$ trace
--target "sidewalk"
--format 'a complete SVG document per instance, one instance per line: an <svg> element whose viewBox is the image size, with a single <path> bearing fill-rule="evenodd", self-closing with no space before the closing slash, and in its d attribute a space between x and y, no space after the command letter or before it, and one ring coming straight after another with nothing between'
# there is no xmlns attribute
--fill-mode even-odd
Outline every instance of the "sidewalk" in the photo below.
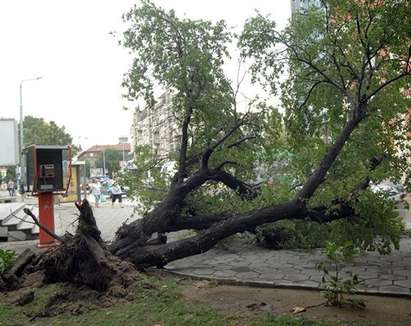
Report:
<svg viewBox="0 0 411 326"><path fill-rule="evenodd" d="M6 190L0 190L0 203L5 202L15 202L17 200L16 196L10 196L8 191Z"/></svg>
<svg viewBox="0 0 411 326"><path fill-rule="evenodd" d="M316 264L325 259L320 250L282 250L276 251L263 248L250 244L242 244L237 241L224 246L220 245L205 253L172 262L166 266L167 270L176 274L222 281L223 282L272 287L289 287L319 289L322 274L316 270ZM361 290L366 293L411 296L411 238L403 238L400 242L400 250L395 250L389 255L381 255L377 253L371 252L355 259L342 270L343 275L349 276L356 273L365 283ZM407 229L411 229L411 211L404 209L399 209L399 214L403 219Z"/></svg>
<svg viewBox="0 0 411 326"><path fill-rule="evenodd" d="M187 276L198 277L232 283L270 287L289 287L319 289L322 274L316 270L316 264L325 259L320 250L284 250L274 251L250 245L233 244L230 248L216 248L205 253L183 259L170 263L165 267L171 272ZM403 238L401 242L400 250L384 256L377 253L369 253L355 259L351 264L347 264L342 271L343 275L349 276L356 273L365 283L361 290L367 293L411 296L411 238Z"/></svg>

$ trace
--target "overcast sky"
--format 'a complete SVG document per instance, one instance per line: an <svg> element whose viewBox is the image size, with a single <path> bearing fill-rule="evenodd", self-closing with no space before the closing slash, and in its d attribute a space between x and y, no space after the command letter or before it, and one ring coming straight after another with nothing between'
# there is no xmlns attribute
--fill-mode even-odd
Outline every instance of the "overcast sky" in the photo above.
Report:
<svg viewBox="0 0 411 326"><path fill-rule="evenodd" d="M73 135L75 143L80 143L85 148L91 145L117 143L119 136L129 136L131 121L131 112L124 111L120 85L123 73L127 71L130 59L125 50L119 47L115 39L109 35L109 31L121 31L124 27L120 16L129 9L136 0L0 0L0 41L2 42L0 56L0 118L18 118L19 106L19 84L21 80L38 76L45 76L41 80L23 83L23 102L24 114L44 118L65 126L69 133ZM290 0L209 0L205 1L183 0L153 0L157 4L168 9L174 8L178 14L197 19L226 20L230 26L241 27L246 18L253 15L255 8L264 13L270 13L280 27L285 25L290 16Z"/></svg>

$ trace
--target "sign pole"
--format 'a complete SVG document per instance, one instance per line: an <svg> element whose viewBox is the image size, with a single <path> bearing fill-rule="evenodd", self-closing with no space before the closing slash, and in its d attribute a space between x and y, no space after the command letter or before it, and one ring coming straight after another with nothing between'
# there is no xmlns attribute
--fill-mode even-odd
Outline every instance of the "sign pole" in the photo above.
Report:
<svg viewBox="0 0 411 326"><path fill-rule="evenodd" d="M52 192L38 193L39 215L39 223L50 231L54 233L54 198ZM39 241L37 247L41 248L54 246L57 245L55 239L48 234L40 227L39 234Z"/></svg>

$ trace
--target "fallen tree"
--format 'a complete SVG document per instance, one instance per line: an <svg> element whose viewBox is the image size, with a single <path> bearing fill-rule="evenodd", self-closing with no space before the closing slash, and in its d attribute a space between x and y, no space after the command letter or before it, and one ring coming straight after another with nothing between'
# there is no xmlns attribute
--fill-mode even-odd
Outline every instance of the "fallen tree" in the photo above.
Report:
<svg viewBox="0 0 411 326"><path fill-rule="evenodd" d="M328 105L328 115L343 115L332 120L334 132L331 144L322 142L323 156L317 160L298 191L291 192L288 200L243 212L223 212L206 215L186 215L187 199L208 184L220 183L238 192L241 200L252 200L258 197L258 190L240 180L242 162L235 161L236 155L232 150L253 152L261 145L256 138L264 139L264 135L252 128L262 128L260 117L256 114L237 112L236 101L239 85L235 89L227 87L227 81L221 70L222 57L226 49L224 42L230 37L221 21L215 25L201 21L179 20L173 12L167 12L148 2L130 11L125 19L132 25L125 33L124 46L136 52L136 58L124 84L128 88L130 99L142 95L149 99L154 81L174 90L173 109L180 122L181 146L178 155L178 170L172 179L164 197L139 220L121 227L111 247L112 254L131 260L137 266L164 265L173 260L207 251L222 239L239 232L251 230L260 225L288 218L298 219L315 218L323 222L355 215L355 209L343 198L333 198L340 201L340 211L331 216L327 206L310 207L318 190L328 187L323 183L338 176L332 170L350 139L352 144L344 154L359 154L358 148L370 147L375 154L377 149L388 158L388 164L394 165L396 148L386 144L398 140L394 133L384 133L385 127L406 112L405 100L399 89L409 87L411 49L407 33L396 22L396 12L405 13L410 6L405 2L383 7L372 3L358 4L348 1L338 4L334 1L323 1L321 10L314 10L296 17L285 32L279 33L269 18L259 15L248 22L239 41L245 57L251 57L256 61L250 70L266 78L270 86L276 87L274 81L286 60L291 66L292 74L283 86L287 93L283 95L288 111L290 131L295 140L310 135L317 145L320 137L315 138L309 133L318 129L318 112ZM182 229L201 230L197 235L183 240L165 244L146 245L155 232L164 233ZM364 134L371 125L379 133L376 141L364 142ZM216 114L215 106L221 109L218 116L225 125L210 121L210 114ZM362 156L355 168L363 168L371 157ZM155 37L147 32L152 24L156 26ZM387 106L387 101L395 101L396 110ZM387 50L398 51L395 56L387 56ZM374 33L384 23L383 33ZM169 66L162 71L164 62L169 62ZM308 118L313 120L307 125L302 124ZM397 35L402 41L394 40L392 35ZM170 41L159 44L157 39ZM151 67L153 74L143 67ZM333 94L324 97L324 91ZM344 12L352 13L344 17ZM279 51L277 45L284 46Z"/></svg>

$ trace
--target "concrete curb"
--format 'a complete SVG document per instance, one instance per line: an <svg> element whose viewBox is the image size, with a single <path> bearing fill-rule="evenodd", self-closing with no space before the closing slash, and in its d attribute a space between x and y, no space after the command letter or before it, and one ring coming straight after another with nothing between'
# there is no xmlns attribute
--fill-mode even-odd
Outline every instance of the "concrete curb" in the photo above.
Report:
<svg viewBox="0 0 411 326"><path fill-rule="evenodd" d="M191 279L200 280L214 281L222 285L249 286L249 287L262 288L284 289L307 290L322 291L323 289L319 287L315 287L307 285L293 283L293 282L282 283L278 283L269 281L254 281L235 279L222 278L214 277L200 276L188 273L183 273L174 271L164 268L163 270L168 273L179 276L183 276L191 278ZM384 291L362 290L358 290L358 294L363 295L404 298L411 299L411 293L407 293Z"/></svg>

